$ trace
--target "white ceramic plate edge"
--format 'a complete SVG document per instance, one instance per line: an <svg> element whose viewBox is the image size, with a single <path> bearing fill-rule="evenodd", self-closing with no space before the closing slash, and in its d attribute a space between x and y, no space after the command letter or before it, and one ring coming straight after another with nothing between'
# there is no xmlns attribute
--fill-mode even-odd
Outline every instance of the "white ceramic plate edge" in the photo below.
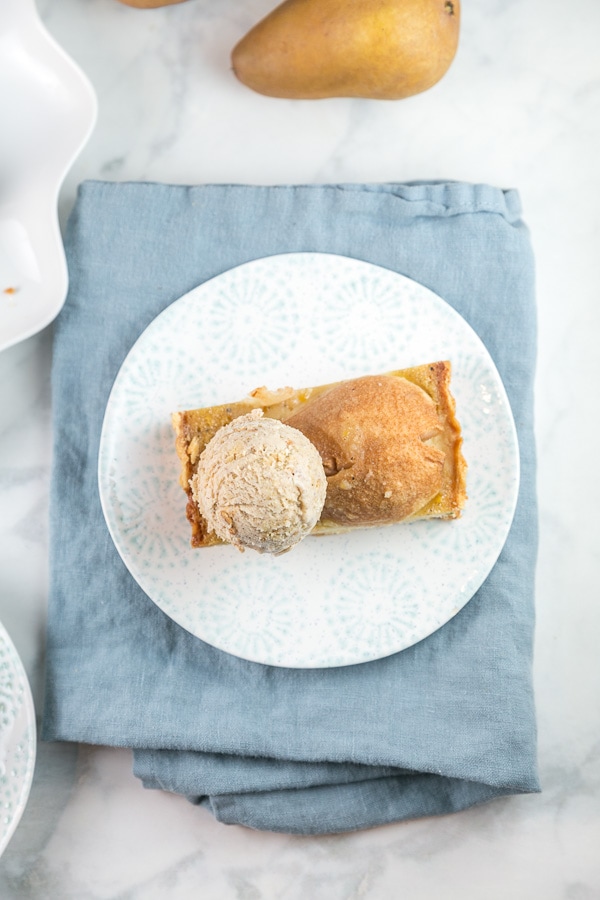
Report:
<svg viewBox="0 0 600 900"><path fill-rule="evenodd" d="M31 789L35 767L37 750L37 731L35 709L30 686L23 664L11 638L0 621L0 640L11 652L13 665L20 675L23 692L23 702L12 729L19 728L23 734L21 740L27 742L28 755L27 760L27 766L22 780L18 786L20 790L17 804L3 833L5 809L0 810L0 857L3 855L19 824L28 801ZM11 734L4 742L10 748L15 739Z"/></svg>

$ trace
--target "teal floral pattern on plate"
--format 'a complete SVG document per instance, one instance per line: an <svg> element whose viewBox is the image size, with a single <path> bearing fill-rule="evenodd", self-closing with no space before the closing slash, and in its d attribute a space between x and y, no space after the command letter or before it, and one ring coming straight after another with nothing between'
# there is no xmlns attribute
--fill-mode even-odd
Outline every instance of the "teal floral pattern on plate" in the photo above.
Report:
<svg viewBox="0 0 600 900"><path fill-rule="evenodd" d="M26 674L17 652L6 630L0 622L0 857L8 844L17 826L27 802L33 776L36 752L36 729L33 702Z"/></svg>
<svg viewBox="0 0 600 900"><path fill-rule="evenodd" d="M115 381L105 414L99 456L99 489L106 522L120 555L137 583L164 612L200 639L242 658L273 665L307 668L347 665L379 658L405 649L440 628L466 604L488 575L504 544L514 514L519 482L519 456L514 422L502 382L488 352L474 331L443 299L409 278L366 262L328 254L295 253L255 260L226 272L186 294L157 317L132 347ZM452 386L463 431L469 496L463 516L452 522L415 522L304 540L289 553L273 558L226 546L192 550L170 420L173 411L241 399L256 387L308 386L440 360L450 359L453 370Z"/></svg>

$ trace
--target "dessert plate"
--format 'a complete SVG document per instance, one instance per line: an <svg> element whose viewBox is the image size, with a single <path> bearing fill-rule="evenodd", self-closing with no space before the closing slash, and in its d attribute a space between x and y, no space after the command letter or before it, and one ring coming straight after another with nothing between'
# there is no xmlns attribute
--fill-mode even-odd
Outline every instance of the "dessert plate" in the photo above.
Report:
<svg viewBox="0 0 600 900"><path fill-rule="evenodd" d="M4 627L0 622L0 805L2 812L0 819L0 857L8 844L19 822L27 802L33 777L36 752L36 731L34 706L26 674L18 653Z"/></svg>
<svg viewBox="0 0 600 900"><path fill-rule="evenodd" d="M400 651L431 634L459 611L484 581L502 549L513 518L519 483L519 460L515 428L504 387L487 350L470 326L442 299L423 286L395 272L356 260L327 254L297 253L260 259L230 270L191 291L160 314L134 344L117 376L106 408L99 454L99 493L107 525L122 559L143 590L170 617L202 640L241 658L274 665L307 668L361 663ZM307 386L439 360L450 359L453 367L452 387L463 432L469 498L462 518L454 521L424 521L306 539L284 556L272 557L225 546L196 550L189 547L190 535L170 419L172 411L240 399L255 387Z"/></svg>
<svg viewBox="0 0 600 900"><path fill-rule="evenodd" d="M58 193L65 176L90 135L96 119L96 97L87 79L48 33L40 20L33 0L3 0L0 12L0 119L2 126L0 145L0 351L34 334L51 322L62 308L67 292L68 276L57 211Z"/></svg>

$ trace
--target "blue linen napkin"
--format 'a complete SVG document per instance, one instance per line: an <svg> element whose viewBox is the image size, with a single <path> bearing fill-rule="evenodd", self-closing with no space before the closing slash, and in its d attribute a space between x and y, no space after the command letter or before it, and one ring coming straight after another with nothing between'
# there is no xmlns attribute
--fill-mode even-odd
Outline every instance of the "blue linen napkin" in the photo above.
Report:
<svg viewBox="0 0 600 900"><path fill-rule="evenodd" d="M532 250L516 191L461 183L272 186L210 185L190 187L149 183L86 182L81 186L65 239L70 277L69 297L55 325L53 372L54 455L51 494L51 568L43 738L134 748L134 771L147 787L171 790L205 805L223 822L292 833L342 832L404 819L456 811L504 795L538 791L535 718L531 676L537 531L533 399L536 330ZM98 499L97 458L103 414L116 373L135 340L158 313L190 289L225 270L255 258L292 251L320 251L358 258L402 273L431 288L459 311L484 341L502 376L517 425L521 458L521 486L514 523L499 560L483 586L461 612L436 633L407 650L378 661L332 669L283 669L244 661L205 644L175 624L141 591L122 563L109 537Z"/></svg>

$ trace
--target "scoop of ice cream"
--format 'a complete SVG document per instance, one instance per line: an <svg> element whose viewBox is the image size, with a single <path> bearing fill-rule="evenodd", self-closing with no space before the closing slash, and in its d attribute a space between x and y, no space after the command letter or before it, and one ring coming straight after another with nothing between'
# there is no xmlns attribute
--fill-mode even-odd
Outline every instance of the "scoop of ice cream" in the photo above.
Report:
<svg viewBox="0 0 600 900"><path fill-rule="evenodd" d="M217 432L200 456L197 472L190 481L194 499L209 528L221 539L242 549L247 547L262 552L277 554L291 548L311 531L319 519L324 504L327 484L321 457L314 445L300 431L272 418L263 417L262 410L257 409L232 421Z"/></svg>

